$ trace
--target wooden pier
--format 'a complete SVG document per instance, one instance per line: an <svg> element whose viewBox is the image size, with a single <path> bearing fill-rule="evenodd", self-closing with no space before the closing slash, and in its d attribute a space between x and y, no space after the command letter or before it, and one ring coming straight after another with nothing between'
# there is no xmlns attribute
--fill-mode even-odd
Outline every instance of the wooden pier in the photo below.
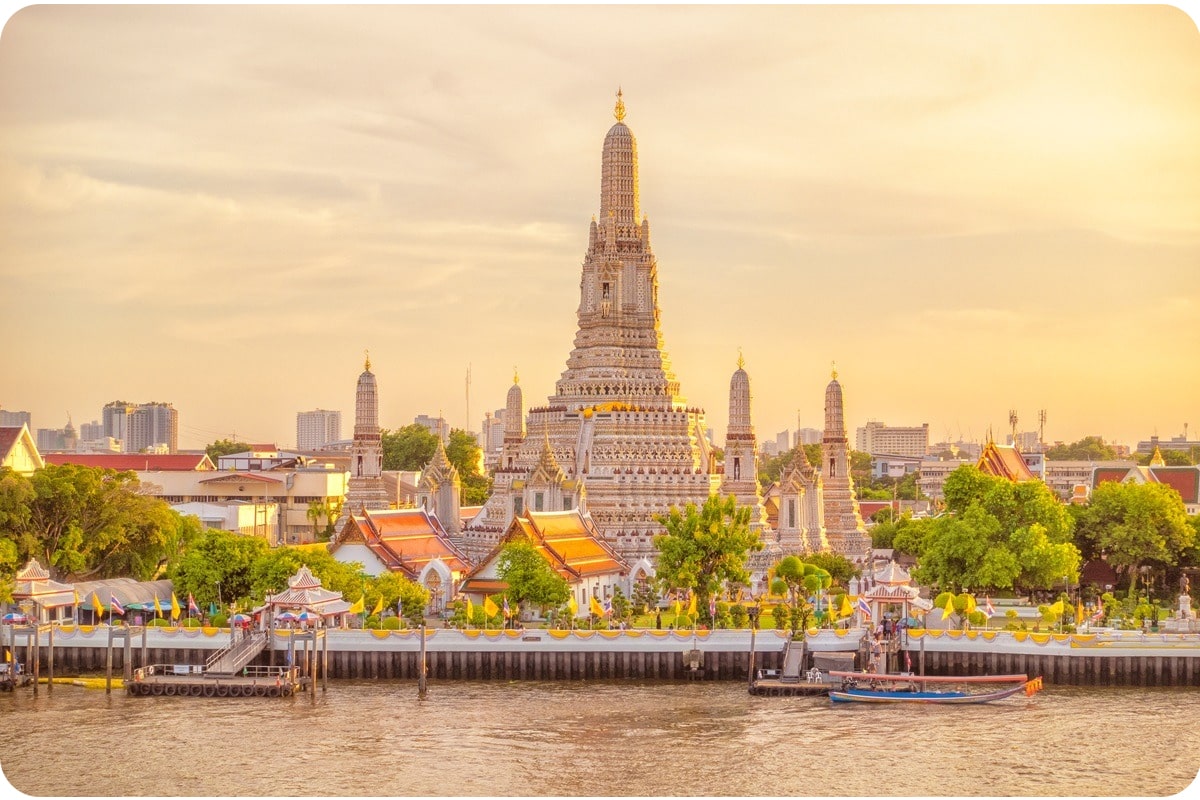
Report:
<svg viewBox="0 0 1200 800"><path fill-rule="evenodd" d="M200 669L193 670L190 665L166 665L158 664L139 668L133 671L133 680L125 683L126 691L133 696L179 696L202 697L288 697L302 693L313 683L311 678L301 677L297 667L247 667L238 675L209 674Z"/></svg>

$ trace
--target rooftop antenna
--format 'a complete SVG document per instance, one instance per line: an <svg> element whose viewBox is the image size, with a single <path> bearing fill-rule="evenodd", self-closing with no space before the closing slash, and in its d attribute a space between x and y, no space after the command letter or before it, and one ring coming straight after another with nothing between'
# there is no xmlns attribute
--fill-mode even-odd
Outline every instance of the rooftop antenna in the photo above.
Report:
<svg viewBox="0 0 1200 800"><path fill-rule="evenodd" d="M1044 429L1047 417L1046 409L1042 409L1038 411L1039 427L1039 443L1043 451L1045 448Z"/></svg>
<svg viewBox="0 0 1200 800"><path fill-rule="evenodd" d="M465 384L466 398L466 425L464 426L464 430L471 431L470 397L471 379L471 364L469 363L467 368Z"/></svg>

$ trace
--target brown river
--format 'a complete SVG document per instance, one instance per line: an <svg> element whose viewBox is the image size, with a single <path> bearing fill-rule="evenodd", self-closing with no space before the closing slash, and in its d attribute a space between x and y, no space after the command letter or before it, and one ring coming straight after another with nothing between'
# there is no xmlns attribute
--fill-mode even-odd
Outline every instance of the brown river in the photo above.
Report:
<svg viewBox="0 0 1200 800"><path fill-rule="evenodd" d="M722 795L759 796L1173 795L1190 787L1200 768L1200 691L1187 689L1048 687L1031 699L1022 695L991 705L947 707L832 707L825 698L756 698L741 683L581 682L433 682L426 700L418 700L415 682L337 681L315 699L142 698L61 684L34 697L28 689L0 696L0 764L8 781L21 792L43 796L309 795L600 796Z"/></svg>

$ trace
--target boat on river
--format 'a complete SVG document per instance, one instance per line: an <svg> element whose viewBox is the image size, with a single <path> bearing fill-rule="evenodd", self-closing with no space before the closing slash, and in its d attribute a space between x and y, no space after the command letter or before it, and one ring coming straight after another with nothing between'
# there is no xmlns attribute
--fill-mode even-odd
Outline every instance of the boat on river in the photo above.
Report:
<svg viewBox="0 0 1200 800"><path fill-rule="evenodd" d="M0 691L11 691L17 688L31 685L33 680L32 675L26 673L21 663L13 660L0 663Z"/></svg>
<svg viewBox="0 0 1200 800"><path fill-rule="evenodd" d="M1002 700L1023 691L1029 697L1042 688L1041 677L1030 679L1024 674L985 676L918 676L907 673L895 674L840 672L831 672L829 676L841 679L841 688L828 691L833 703L877 703L966 704L980 704ZM955 686L949 689L929 689L929 684ZM968 687L985 686L986 691L973 691ZM992 690L988 684L1005 684L1002 688Z"/></svg>

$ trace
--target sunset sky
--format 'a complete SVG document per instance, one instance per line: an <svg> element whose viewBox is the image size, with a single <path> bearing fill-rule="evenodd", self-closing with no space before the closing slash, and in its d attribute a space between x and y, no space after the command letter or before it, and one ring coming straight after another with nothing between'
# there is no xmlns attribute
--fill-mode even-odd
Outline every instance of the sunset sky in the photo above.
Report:
<svg viewBox="0 0 1200 800"><path fill-rule="evenodd" d="M721 442L739 346L754 387L754 421L761 440L798 424L821 428L824 387L836 360L851 431L871 418L895 425L930 424L931 439L1003 437L1010 407L1029 431L1045 407L1048 441L1095 435L1131 444L1154 433L1200 438L1200 33L1185 12L1165 6L961 7L150 7L34 6L15 13L0 38L0 408L31 411L35 428L93 421L107 401L171 401L180 412L180 446L197 447L222 436L293 445L297 410L341 409L344 436L352 434L355 382L369 347L386 428L441 410L454 426L478 429L484 411L502 407L515 364L529 405L546 401L573 345L580 270L591 216L599 211L600 152L619 85L638 144L642 209L651 222L666 348L688 401L705 408ZM473 374L469 422L463 388L468 363Z"/></svg>

